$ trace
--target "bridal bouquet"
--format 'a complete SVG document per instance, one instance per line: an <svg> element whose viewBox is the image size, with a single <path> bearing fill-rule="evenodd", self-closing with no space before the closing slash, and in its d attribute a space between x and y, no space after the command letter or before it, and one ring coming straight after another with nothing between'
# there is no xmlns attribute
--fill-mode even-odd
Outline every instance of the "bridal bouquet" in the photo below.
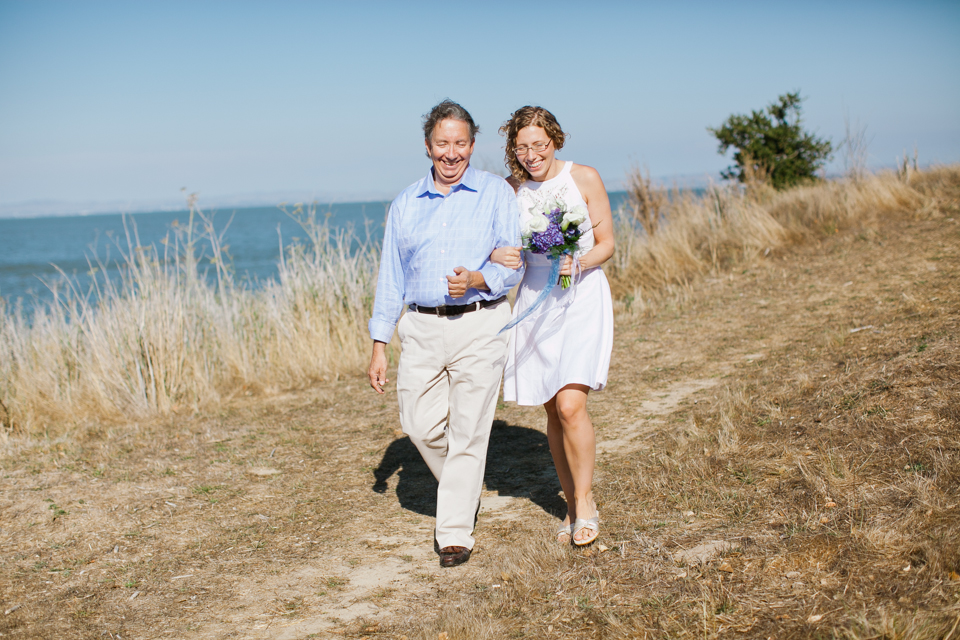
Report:
<svg viewBox="0 0 960 640"><path fill-rule="evenodd" d="M587 211L583 206L568 207L563 201L555 200L545 204L541 211L531 211L532 215L525 223L522 232L523 248L536 254L546 254L557 261L564 255L574 255L578 247L578 242L583 232L579 227L588 217ZM571 285L571 276L560 276L561 287L565 289Z"/></svg>
<svg viewBox="0 0 960 640"><path fill-rule="evenodd" d="M551 273L545 286L531 304L500 330L499 334L510 329L532 315L541 305L550 294L559 277L559 283L564 290L571 285L572 280L571 276L559 276L563 255L574 255L578 248L578 242L583 233L579 226L588 219L588 211L582 206L570 207L560 200L555 199L546 203L540 210L530 209L531 216L525 221L521 230L521 241L523 249L539 254L549 255L552 261Z"/></svg>

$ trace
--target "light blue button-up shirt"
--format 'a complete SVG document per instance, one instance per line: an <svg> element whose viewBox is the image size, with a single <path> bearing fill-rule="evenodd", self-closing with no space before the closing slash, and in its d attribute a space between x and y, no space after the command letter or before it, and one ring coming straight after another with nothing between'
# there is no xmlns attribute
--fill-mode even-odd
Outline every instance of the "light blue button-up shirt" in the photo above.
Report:
<svg viewBox="0 0 960 640"><path fill-rule="evenodd" d="M431 171L423 178L403 191L391 204L384 236L373 315L368 325L371 338L376 341L389 342L404 307L413 304L430 307L467 304L500 297L521 280L523 269L513 270L491 262L489 257L493 249L504 246L520 246L519 211L514 190L503 178L468 166L461 180L445 195L436 190ZM448 276L455 276L454 268L459 266L482 273L489 291L469 289L461 299L448 296Z"/></svg>

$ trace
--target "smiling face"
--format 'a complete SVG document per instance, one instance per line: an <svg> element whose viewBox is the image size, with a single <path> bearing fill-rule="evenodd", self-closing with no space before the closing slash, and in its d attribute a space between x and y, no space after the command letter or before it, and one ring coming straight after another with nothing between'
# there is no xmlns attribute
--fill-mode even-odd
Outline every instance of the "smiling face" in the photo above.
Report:
<svg viewBox="0 0 960 640"><path fill-rule="evenodd" d="M527 151L516 156L521 165L530 175L532 180L540 182L553 178L559 173L560 167L555 158L555 145L544 129L538 126L531 125L524 128L519 131L516 138L516 147ZM547 145L541 152L534 151L533 146Z"/></svg>
<svg viewBox="0 0 960 640"><path fill-rule="evenodd" d="M471 137L469 123L449 118L441 121L435 126L429 139L425 141L427 152L433 162L435 186L443 193L447 193L451 186L459 182L468 166L474 147L474 141Z"/></svg>

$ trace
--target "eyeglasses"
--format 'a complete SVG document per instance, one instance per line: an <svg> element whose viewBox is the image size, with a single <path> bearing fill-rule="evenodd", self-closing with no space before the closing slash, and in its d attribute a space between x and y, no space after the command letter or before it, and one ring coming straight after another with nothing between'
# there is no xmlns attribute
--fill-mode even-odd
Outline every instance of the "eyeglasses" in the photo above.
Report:
<svg viewBox="0 0 960 640"><path fill-rule="evenodd" d="M550 141L544 142L538 142L528 146L524 145L517 146L515 149L515 154L518 156L522 156L527 154L528 150L532 150L536 153L539 153L545 150L549 145Z"/></svg>

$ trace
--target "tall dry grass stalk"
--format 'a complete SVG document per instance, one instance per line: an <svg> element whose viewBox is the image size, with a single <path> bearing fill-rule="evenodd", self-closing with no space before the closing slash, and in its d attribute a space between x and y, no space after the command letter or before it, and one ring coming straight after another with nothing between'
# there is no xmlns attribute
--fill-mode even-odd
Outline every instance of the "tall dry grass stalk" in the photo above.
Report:
<svg viewBox="0 0 960 640"><path fill-rule="evenodd" d="M629 181L631 200L617 218L617 253L608 270L614 295L624 301L624 309L641 312L648 309L652 297L687 286L696 277L707 274L719 274L732 265L747 262L778 248L831 234L852 225L868 224L879 216L919 212L929 214L938 208L935 193L948 192L960 183L960 168L953 166L913 172L908 180L894 173L860 176L855 180L827 181L779 192L765 187L762 180L746 185L710 186L704 195L676 194L671 198L662 198L662 215L654 233L644 233L644 217L635 224L636 212L648 210L650 197L641 187L649 188L649 179L637 170Z"/></svg>
<svg viewBox="0 0 960 640"><path fill-rule="evenodd" d="M844 162L845 174L850 180L859 181L868 175L867 170L868 149L870 141L867 136L867 125L861 125L860 121L851 122L849 115L844 114L845 136L840 146L844 153Z"/></svg>
<svg viewBox="0 0 960 640"><path fill-rule="evenodd" d="M627 187L629 210L633 218L641 227L647 236L654 236L663 218L668 200L668 195L665 189L652 183L649 173L649 169L645 168L643 172L637 167L628 174Z"/></svg>
<svg viewBox="0 0 960 640"><path fill-rule="evenodd" d="M0 307L0 417L4 430L33 434L58 431L89 419L135 419L213 404L230 394L291 388L314 380L363 370L369 348L365 325L371 313L379 251L372 243L359 241L351 231L333 231L317 221L314 211L294 210L310 241L291 245L279 264L279 278L254 289L236 282L224 258L224 248L211 220L191 202L190 220L165 239L160 249L140 246L134 227L128 229L119 278L106 276L106 265L94 262L95 286L88 292L64 276L50 305L39 306L29 315L21 308Z"/></svg>

